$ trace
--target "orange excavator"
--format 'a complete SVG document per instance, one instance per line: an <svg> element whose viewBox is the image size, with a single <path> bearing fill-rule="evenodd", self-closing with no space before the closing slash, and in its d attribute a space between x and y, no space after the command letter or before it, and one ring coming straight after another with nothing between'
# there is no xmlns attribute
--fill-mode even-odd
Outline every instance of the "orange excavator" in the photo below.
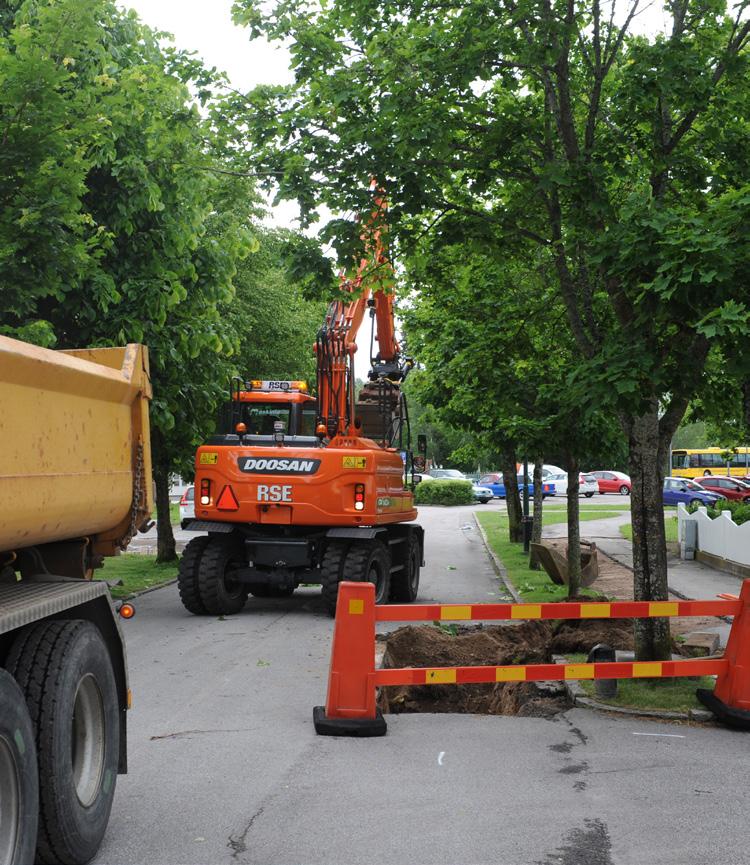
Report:
<svg viewBox="0 0 750 865"><path fill-rule="evenodd" d="M178 583L182 603L193 615L239 613L250 594L261 598L290 596L301 583L320 583L327 610L334 613L339 584L343 579L375 583L377 603L415 601L424 549L424 531L415 521L414 470L421 458L412 456L408 411L400 385L412 365L396 338L393 304L394 274L383 243L385 204L383 192L374 188L374 209L362 232L365 252L353 276L341 275L341 299L331 301L314 347L317 366L317 399L310 395L305 382L233 379L225 429L197 450L195 466L195 519L185 521L183 528L206 533L189 541L180 563ZM357 336L368 310L374 322L369 380L355 399L354 359Z"/></svg>

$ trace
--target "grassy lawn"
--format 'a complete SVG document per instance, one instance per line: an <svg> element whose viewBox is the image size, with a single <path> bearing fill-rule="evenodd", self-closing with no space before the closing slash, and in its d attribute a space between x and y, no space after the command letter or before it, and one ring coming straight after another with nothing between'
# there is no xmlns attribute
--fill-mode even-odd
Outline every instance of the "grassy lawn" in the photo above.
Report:
<svg viewBox="0 0 750 865"><path fill-rule="evenodd" d="M178 503L170 503L170 520L172 525L179 525L180 521L180 512Z"/></svg>
<svg viewBox="0 0 750 865"><path fill-rule="evenodd" d="M112 588L111 593L114 598L128 598L132 593L157 586L176 578L177 574L177 563L157 564L155 556L125 553L119 556L107 558L103 569L97 571L96 577L110 581L121 579L124 585Z"/></svg>
<svg viewBox="0 0 750 865"><path fill-rule="evenodd" d="M603 699L594 693L594 680L581 680L580 683L586 694L600 702L609 704L613 706L681 712L686 712L691 709L705 708L697 699L695 695L696 688L714 689L715 681L713 677L706 676L698 678L649 679L618 680L618 695L612 699Z"/></svg>
<svg viewBox="0 0 750 865"><path fill-rule="evenodd" d="M528 569L528 554L524 553L522 544L512 543L507 539L508 520L506 515L497 513L479 513L477 516L488 538L490 545L505 567L510 580L519 592L524 602L552 602L561 600L567 596L567 587L555 585L544 570L534 571ZM619 516L626 508L611 511L597 506L588 508L581 507L580 521ZM544 511L543 525L547 526L565 522L565 506L558 506L557 510L548 508L545 504ZM594 597L599 593L585 588L581 593Z"/></svg>
<svg viewBox="0 0 750 865"><path fill-rule="evenodd" d="M678 518L675 516L665 516L665 531L667 543L678 543ZM632 541L633 533L631 524L620 526L620 533L628 540Z"/></svg>

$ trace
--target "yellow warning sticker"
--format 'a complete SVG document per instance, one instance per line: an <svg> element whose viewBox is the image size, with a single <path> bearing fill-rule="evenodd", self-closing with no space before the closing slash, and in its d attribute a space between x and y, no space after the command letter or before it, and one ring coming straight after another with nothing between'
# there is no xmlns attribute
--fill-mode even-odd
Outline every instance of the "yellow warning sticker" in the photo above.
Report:
<svg viewBox="0 0 750 865"><path fill-rule="evenodd" d="M441 620L470 620L472 612L470 605L462 605L460 606L441 606Z"/></svg>
<svg viewBox="0 0 750 865"><path fill-rule="evenodd" d="M364 612L364 600L360 599L349 599L349 615L362 615Z"/></svg>
<svg viewBox="0 0 750 865"><path fill-rule="evenodd" d="M593 664L581 664L577 665L564 665L564 671L565 679L593 679L595 674L595 669Z"/></svg>
<svg viewBox="0 0 750 865"><path fill-rule="evenodd" d="M496 682L522 681L526 680L526 668L522 666L520 667L514 667L500 667L496 668Z"/></svg>
<svg viewBox="0 0 750 865"><path fill-rule="evenodd" d="M456 683L456 669L435 669L426 671L425 684Z"/></svg>
<svg viewBox="0 0 750 865"><path fill-rule="evenodd" d="M511 605L511 619L536 619L541 618L542 613L541 609L541 605L527 604L523 604L519 605Z"/></svg>
<svg viewBox="0 0 750 865"><path fill-rule="evenodd" d="M674 616L678 615L678 602L653 602L649 604L649 616Z"/></svg>
<svg viewBox="0 0 750 865"><path fill-rule="evenodd" d="M214 452L204 452L200 454L199 461L199 465L214 465L218 463L218 453Z"/></svg>
<svg viewBox="0 0 750 865"><path fill-rule="evenodd" d="M580 614L581 618L607 618L611 616L611 606L606 603L595 603L591 604L583 603L580 606Z"/></svg>
<svg viewBox="0 0 750 865"><path fill-rule="evenodd" d="M661 677L662 673L662 662L640 662L638 663L633 663L632 672L633 677Z"/></svg>
<svg viewBox="0 0 750 865"><path fill-rule="evenodd" d="M342 459L343 468L356 469L366 469L366 457L344 456Z"/></svg>

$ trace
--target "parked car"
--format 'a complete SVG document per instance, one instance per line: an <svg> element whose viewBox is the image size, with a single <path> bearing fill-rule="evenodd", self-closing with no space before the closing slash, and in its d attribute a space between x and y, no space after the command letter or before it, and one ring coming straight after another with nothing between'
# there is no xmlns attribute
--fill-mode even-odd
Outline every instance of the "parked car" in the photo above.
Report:
<svg viewBox="0 0 750 865"><path fill-rule="evenodd" d="M720 493L728 499L746 502L750 502L750 483L732 477L712 476L701 477L696 479L696 483L710 492Z"/></svg>
<svg viewBox="0 0 750 865"><path fill-rule="evenodd" d="M579 495L583 495L590 498L599 490L597 479L591 474L582 472L579 476ZM554 486L557 495L567 495L568 475L564 472L547 475L546 482Z"/></svg>
<svg viewBox="0 0 750 865"><path fill-rule="evenodd" d="M664 479L663 496L663 503L669 505L675 505L681 502L687 504L697 503L708 506L713 505L720 500L727 499L724 495L708 491L691 479L676 477L668 477Z"/></svg>
<svg viewBox="0 0 750 865"><path fill-rule="evenodd" d="M184 492L179 502L180 518L180 522L186 519L195 519L195 514L194 506L195 502L195 490L194 486L189 486Z"/></svg>
<svg viewBox="0 0 750 865"><path fill-rule="evenodd" d="M618 493L622 495L630 495L632 486L630 477L626 474L618 471L606 470L596 470L588 473L597 479L598 485L598 491L600 494L609 493Z"/></svg>
<svg viewBox="0 0 750 865"><path fill-rule="evenodd" d="M489 487L492 491L494 496L501 498L506 498L506 492L502 473L490 473L481 477L478 482L481 486ZM542 481L542 493L544 498L555 495L555 491L554 486L545 480ZM523 493L523 475L518 475L516 479L519 491ZM534 494L534 482L530 480L528 484L528 493L531 498Z"/></svg>
<svg viewBox="0 0 750 865"><path fill-rule="evenodd" d="M484 504L488 503L494 496L492 489L486 486L480 485L478 483L472 482L472 486L475 499L481 503Z"/></svg>
<svg viewBox="0 0 750 865"><path fill-rule="evenodd" d="M432 480L469 480L472 484L472 488L475 500L483 504L488 503L493 497L493 491L489 488L476 483L468 478L459 470L443 469L432 469L427 476L423 476L423 480L427 479Z"/></svg>

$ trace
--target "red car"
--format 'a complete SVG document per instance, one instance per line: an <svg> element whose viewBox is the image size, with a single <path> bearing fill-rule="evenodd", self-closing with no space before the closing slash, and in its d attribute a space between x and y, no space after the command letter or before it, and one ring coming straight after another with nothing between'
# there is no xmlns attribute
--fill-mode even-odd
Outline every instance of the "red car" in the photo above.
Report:
<svg viewBox="0 0 750 865"><path fill-rule="evenodd" d="M600 494L609 493L618 493L622 495L629 495L631 491L631 481L629 476L621 472L604 470L599 470L587 473L596 477L598 484L598 490Z"/></svg>
<svg viewBox="0 0 750 865"><path fill-rule="evenodd" d="M712 492L720 493L730 500L739 500L745 502L750 502L750 484L737 478L721 476L704 476L706 477L695 478L696 482L706 489Z"/></svg>

